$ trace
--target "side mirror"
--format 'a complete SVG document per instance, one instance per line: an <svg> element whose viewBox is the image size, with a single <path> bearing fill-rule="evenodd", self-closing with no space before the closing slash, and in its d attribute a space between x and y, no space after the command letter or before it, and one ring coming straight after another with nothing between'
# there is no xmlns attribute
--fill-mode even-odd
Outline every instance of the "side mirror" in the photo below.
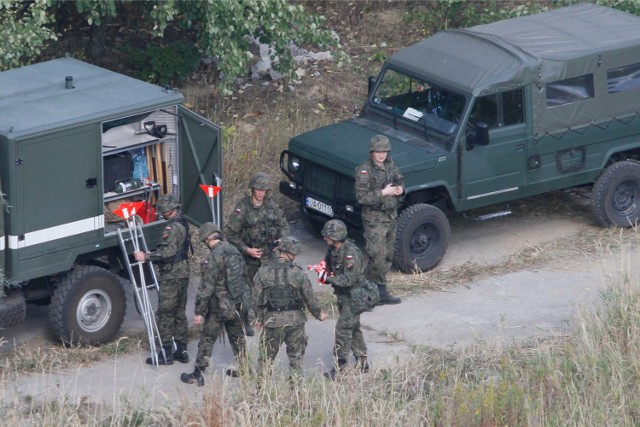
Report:
<svg viewBox="0 0 640 427"><path fill-rule="evenodd" d="M375 77L372 75L371 74L368 78L368 94L370 95L373 89L375 82Z"/></svg>
<svg viewBox="0 0 640 427"><path fill-rule="evenodd" d="M474 131L467 132L466 137L466 149L470 151L476 145L485 146L489 144L489 127L486 123L482 122L478 122L471 126Z"/></svg>
<svg viewBox="0 0 640 427"><path fill-rule="evenodd" d="M478 145L485 146L489 144L489 125L483 122L479 122L475 124L475 139L474 143Z"/></svg>

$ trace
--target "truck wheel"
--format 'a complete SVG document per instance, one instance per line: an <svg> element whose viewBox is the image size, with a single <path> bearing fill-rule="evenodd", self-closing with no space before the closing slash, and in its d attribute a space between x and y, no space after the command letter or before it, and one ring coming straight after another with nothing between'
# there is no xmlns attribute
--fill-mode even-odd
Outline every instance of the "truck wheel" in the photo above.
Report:
<svg viewBox="0 0 640 427"><path fill-rule="evenodd" d="M90 345L107 342L114 337L123 322L126 306L124 291L118 278L113 274L102 268L94 266L82 266L73 269L58 285L52 297L50 307L50 319L55 334L66 343L73 344L85 344Z"/></svg>
<svg viewBox="0 0 640 427"><path fill-rule="evenodd" d="M640 217L640 164L633 161L621 161L608 166L596 181L592 189L591 205L594 216L601 225L606 227L612 225L623 227L634 226Z"/></svg>
<svg viewBox="0 0 640 427"><path fill-rule="evenodd" d="M398 219L398 226L395 245L394 260L394 265L403 272L408 273L414 271L416 267L422 271L430 270L441 260L447 248L450 236L450 230L449 223L444 213L440 209L428 204L420 203L411 206L402 212Z"/></svg>
<svg viewBox="0 0 640 427"><path fill-rule="evenodd" d="M0 328L4 328L12 326L22 322L26 316L26 301L23 292L19 290L6 290L6 296L1 298L0 299Z"/></svg>

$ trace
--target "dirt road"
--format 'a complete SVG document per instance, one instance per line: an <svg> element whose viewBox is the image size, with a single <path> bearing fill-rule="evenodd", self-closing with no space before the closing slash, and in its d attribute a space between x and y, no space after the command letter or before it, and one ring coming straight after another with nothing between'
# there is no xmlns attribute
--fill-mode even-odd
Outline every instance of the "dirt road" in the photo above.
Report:
<svg viewBox="0 0 640 427"><path fill-rule="evenodd" d="M441 291L404 295L402 305L377 307L373 312L363 314L362 323L373 367L389 366L396 358L410 354L412 346L419 345L441 348L468 344L476 340L509 343L513 340L567 332L577 305L597 303L600 290L622 270L636 272L629 261L636 253L634 248L623 248L622 252L607 251L603 249L594 255L575 253L569 258L552 259L545 264L480 279ZM202 390L179 382L180 373L190 371L193 365L175 364L157 371L143 363L148 354L142 347L136 354L120 356L93 366L76 368L54 373L17 376L4 372L0 396L5 401L18 401L26 397L39 398L64 397L72 400L87 399L120 406L124 400L148 406L163 405L179 396L183 399L201 395ZM470 264L481 266L500 264L527 248L543 247L549 243L578 236L594 226L585 222L585 217L547 217L543 216L506 218L480 222L460 216L452 225L452 239L448 252L438 268L445 272ZM332 364L331 352L335 319L323 323L311 319L307 324L309 342L304 367L310 375L319 374ZM29 306L29 321L4 332L4 351L11 351L11 347L26 341L33 346L53 341L44 307ZM306 250L299 258L300 265L313 264L322 258L325 248L323 242L308 235L297 221L292 223L292 233L300 238ZM208 381L230 381L220 374L233 362L229 344L216 344L211 365L217 368L208 373ZM130 302L122 330L123 334L142 330L143 324ZM252 358L256 357L258 337L248 338ZM193 294L198 282L193 279L187 311L193 313ZM277 372L286 371L286 357L281 350ZM196 356L197 340L189 343L189 353L192 361ZM398 272L391 276L392 282L404 278ZM318 287L317 292L329 292L330 287Z"/></svg>

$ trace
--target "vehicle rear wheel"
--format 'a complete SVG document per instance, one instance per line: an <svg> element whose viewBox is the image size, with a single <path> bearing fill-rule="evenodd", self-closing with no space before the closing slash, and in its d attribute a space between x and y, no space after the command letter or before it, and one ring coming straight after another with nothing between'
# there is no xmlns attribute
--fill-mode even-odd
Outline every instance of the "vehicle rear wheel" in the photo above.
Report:
<svg viewBox="0 0 640 427"><path fill-rule="evenodd" d="M24 295L21 290L5 290L7 296L0 298L0 328L4 328L12 326L22 322L26 316L26 303Z"/></svg>
<svg viewBox="0 0 640 427"><path fill-rule="evenodd" d="M592 190L591 207L596 220L603 226L612 226L627 227L634 226L640 217L640 163L628 160L615 163L607 167L594 184Z"/></svg>
<svg viewBox="0 0 640 427"><path fill-rule="evenodd" d="M90 345L107 342L112 339L119 329L123 321L126 308L126 301L123 288L117 276L102 268L94 266L83 266L72 269L58 285L52 297L50 308L50 319L55 334L66 343Z"/></svg>
<svg viewBox="0 0 640 427"><path fill-rule="evenodd" d="M450 225L445 215L440 209L428 204L420 203L411 206L402 212L398 219L398 227L396 237L394 257L394 266L406 273L414 271L417 267L420 271L425 271L435 267L442 258L447 248L450 236Z"/></svg>

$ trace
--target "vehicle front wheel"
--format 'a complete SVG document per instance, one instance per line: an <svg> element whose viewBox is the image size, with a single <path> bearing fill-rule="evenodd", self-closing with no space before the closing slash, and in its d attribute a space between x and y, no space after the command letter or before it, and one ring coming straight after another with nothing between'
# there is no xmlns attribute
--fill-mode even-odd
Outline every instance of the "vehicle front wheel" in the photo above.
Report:
<svg viewBox="0 0 640 427"><path fill-rule="evenodd" d="M126 301L123 288L117 276L102 268L94 266L82 266L72 269L58 285L52 297L50 307L50 320L55 334L66 343L73 344L93 345L106 342L112 339L119 329L123 321L126 308Z"/></svg>
<svg viewBox="0 0 640 427"><path fill-rule="evenodd" d="M398 219L398 227L396 237L394 257L394 265L404 273L412 272L417 268L422 271L428 270L437 265L446 251L450 236L450 225L445 215L440 209L428 204L420 203L411 206L401 213Z"/></svg>
<svg viewBox="0 0 640 427"><path fill-rule="evenodd" d="M623 227L634 226L640 217L640 163L628 160L615 163L607 167L594 184L592 190L591 206L594 216L601 225L606 227L612 225Z"/></svg>

